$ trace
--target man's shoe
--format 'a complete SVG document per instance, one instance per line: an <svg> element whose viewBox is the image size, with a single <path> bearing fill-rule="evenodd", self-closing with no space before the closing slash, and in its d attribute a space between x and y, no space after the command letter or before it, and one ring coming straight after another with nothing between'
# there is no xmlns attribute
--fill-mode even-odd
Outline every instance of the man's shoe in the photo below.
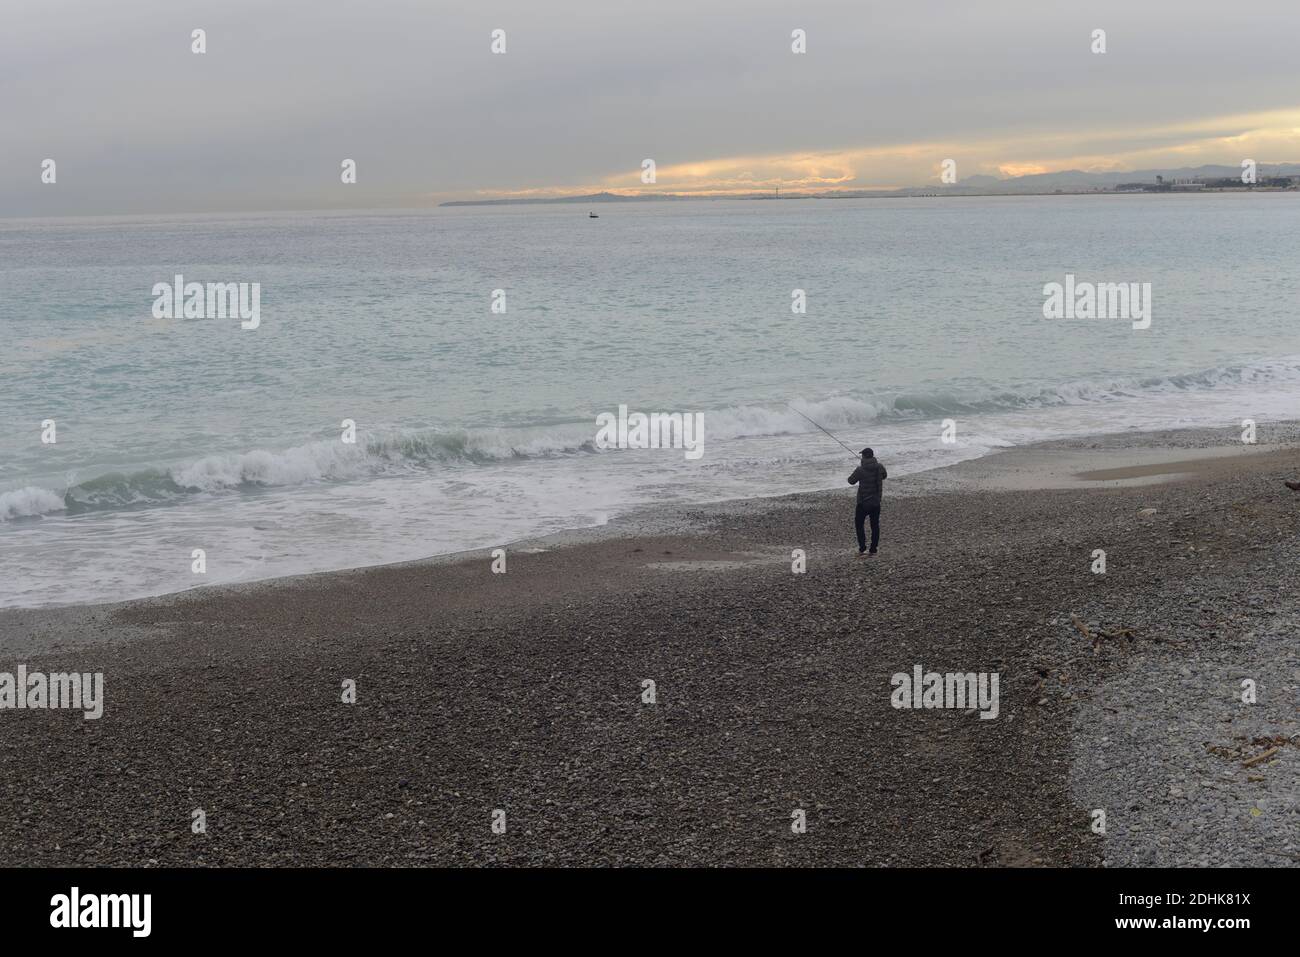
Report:
<svg viewBox="0 0 1300 957"><path fill-rule="evenodd" d="M874 557L877 553L878 549L872 549L868 552L869 557Z"/></svg>
<svg viewBox="0 0 1300 957"><path fill-rule="evenodd" d="M866 558L868 554L864 551L859 551L855 557L859 559Z"/></svg>
<svg viewBox="0 0 1300 957"><path fill-rule="evenodd" d="M1294 491L1300 491L1300 482L1289 481L1285 481L1284 484L1290 489Z"/></svg>

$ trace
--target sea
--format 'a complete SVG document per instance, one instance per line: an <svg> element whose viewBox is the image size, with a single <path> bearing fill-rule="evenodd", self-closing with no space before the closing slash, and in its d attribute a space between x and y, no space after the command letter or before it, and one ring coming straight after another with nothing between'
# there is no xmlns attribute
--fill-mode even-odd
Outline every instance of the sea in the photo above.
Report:
<svg viewBox="0 0 1300 957"><path fill-rule="evenodd" d="M1048 438L1196 426L1241 430L1249 418L1266 442L1269 423L1297 416L1300 387L1300 193L1251 194L658 201L569 205L439 207L426 210L0 220L0 608L110 601L499 546L566 529L598 526L629 512L840 487L856 460L805 415L853 449L871 445L894 478ZM1150 325L1123 316L1046 318L1046 287L1070 283L1135 283L1149 291ZM624 413L700 415L700 449L609 447L597 438L599 416ZM188 282L259 284L259 319L167 316L157 288Z"/></svg>

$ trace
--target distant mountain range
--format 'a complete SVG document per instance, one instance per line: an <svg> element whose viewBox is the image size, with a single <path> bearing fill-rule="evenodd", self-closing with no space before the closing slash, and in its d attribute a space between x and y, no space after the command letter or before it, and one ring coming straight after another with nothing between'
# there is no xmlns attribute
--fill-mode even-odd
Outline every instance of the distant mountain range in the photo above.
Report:
<svg viewBox="0 0 1300 957"><path fill-rule="evenodd" d="M1189 180L1240 179L1242 172L1241 166L1205 165L1206 166L1095 173L1073 170L1027 175L1005 179L983 175L972 176L958 182L956 189L966 188L991 193L1033 193L1064 189L1112 188L1121 184L1136 183L1154 183L1159 175L1167 182ZM1300 175L1300 164L1294 163L1258 164L1257 175L1259 179ZM950 191L955 187L939 187Z"/></svg>
<svg viewBox="0 0 1300 957"><path fill-rule="evenodd" d="M806 198L875 198L895 196L936 195L1001 195L1107 191L1121 185L1139 183L1154 184L1159 176L1166 182L1195 180L1240 179L1242 171L1239 166L1205 165L1204 166L1096 173L1073 170L1000 178L983 174L968 177L952 185L932 185L880 190L852 190L829 192L790 191L778 197L774 192L758 192L746 195L710 196L687 194L646 193L623 195L605 192L577 196L448 201L440 206L476 206L542 204L589 204L653 201L728 199L766 200ZM1257 175L1259 180L1300 175L1300 163L1258 164Z"/></svg>
<svg viewBox="0 0 1300 957"><path fill-rule="evenodd" d="M543 198L510 198L502 199L449 201L438 204L446 207L465 206L519 205L570 203L587 204L614 202L662 201L674 200L705 199L714 197L693 196L689 194L668 194L650 193L630 195L622 195L605 192L584 195Z"/></svg>

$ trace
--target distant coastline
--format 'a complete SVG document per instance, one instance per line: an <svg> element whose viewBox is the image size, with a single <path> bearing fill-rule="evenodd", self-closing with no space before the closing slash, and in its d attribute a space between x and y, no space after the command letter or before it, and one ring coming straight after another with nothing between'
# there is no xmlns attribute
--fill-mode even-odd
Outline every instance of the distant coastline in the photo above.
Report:
<svg viewBox="0 0 1300 957"><path fill-rule="evenodd" d="M916 198L962 196L1120 195L1156 193L1300 192L1300 163L1258 164L1255 183L1243 183L1241 168L1217 165L1188 168L1092 173L1074 170L1006 178L979 175L948 185L832 191L778 190L720 195L683 193L613 193L608 191L574 196L502 198L440 202L439 207L522 205L581 204L723 200L849 199L876 198Z"/></svg>

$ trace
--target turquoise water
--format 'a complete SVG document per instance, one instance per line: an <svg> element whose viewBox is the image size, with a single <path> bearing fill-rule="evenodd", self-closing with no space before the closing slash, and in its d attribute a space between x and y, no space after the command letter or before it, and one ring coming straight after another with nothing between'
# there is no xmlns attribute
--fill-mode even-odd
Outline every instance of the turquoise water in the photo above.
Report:
<svg viewBox="0 0 1300 957"><path fill-rule="evenodd" d="M118 599L224 582L415 558L606 521L623 510L839 486L850 460L784 404L792 403L855 445L871 443L896 475L1040 438L1124 429L1266 421L1295 415L1300 363L1297 329L1300 195L1263 195L637 203L602 206L598 220L578 206L458 208L406 213L294 214L0 222L0 606ZM597 450L595 416L623 404L636 412L704 412L704 456L691 461L678 450ZM1151 283L1154 308L1149 330L1120 319L1045 320L1043 286L1070 273L1082 281ZM260 326L244 330L237 319L154 319L152 287L179 273L189 281L260 282ZM791 290L806 290L807 314L791 314ZM957 443L940 442L941 420L956 421ZM192 550L207 552L206 574L191 573ZM343 419L356 421L356 445L340 441ZM57 442L41 443L44 420L56 421ZM505 290L506 313L490 311L495 289Z"/></svg>

